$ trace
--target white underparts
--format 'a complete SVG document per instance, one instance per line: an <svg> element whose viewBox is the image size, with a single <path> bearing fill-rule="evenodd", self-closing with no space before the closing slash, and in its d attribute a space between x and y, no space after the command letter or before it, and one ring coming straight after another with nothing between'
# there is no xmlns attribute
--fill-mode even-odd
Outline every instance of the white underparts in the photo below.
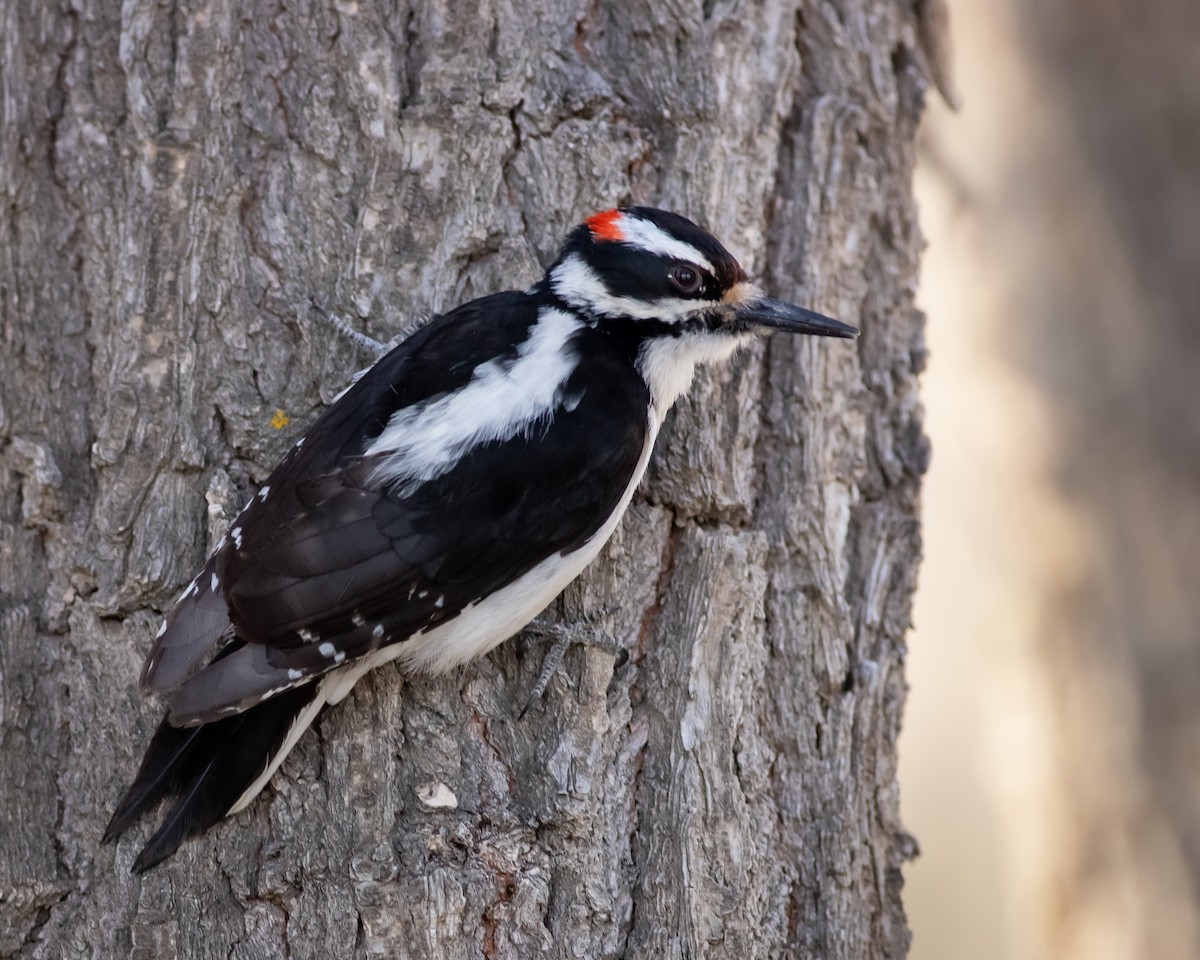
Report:
<svg viewBox="0 0 1200 960"><path fill-rule="evenodd" d="M655 410L660 422L675 401L690 387L697 364L725 361L739 348L753 339L754 333L720 333L703 331L674 337L661 337L646 341L641 348L637 361L638 370L649 387Z"/></svg>
<svg viewBox="0 0 1200 960"><path fill-rule="evenodd" d="M512 583L465 609L456 617L426 632L420 633L403 642L385 647L328 675L323 692L326 702L333 704L345 697L356 682L371 669L400 657L405 670L440 674L485 654L524 627L554 599L592 560L612 535L645 471L659 424L655 417L649 422L646 441L637 465L616 508L592 537L580 548L566 555L556 554L543 561Z"/></svg>
<svg viewBox="0 0 1200 960"><path fill-rule="evenodd" d="M527 340L519 346L515 360L496 359L480 365L467 385L443 397L396 411L381 434L365 451L366 457L382 457L374 479L412 484L427 482L452 468L467 451L480 444L507 440L526 432L548 417L559 402L562 389L579 361L569 341L583 323L576 316L556 308L542 308Z"/></svg>
<svg viewBox="0 0 1200 960"><path fill-rule="evenodd" d="M612 535L646 469L659 424L656 418L650 420L642 453L617 506L596 532L582 547L567 554L554 554L527 572L511 584L463 610L457 617L393 647L381 649L376 655L381 663L399 656L406 670L443 673L486 653L524 627L554 599L594 558Z"/></svg>
<svg viewBox="0 0 1200 960"><path fill-rule="evenodd" d="M404 642L385 647L361 659L333 670L317 681L320 685L314 700L296 717L279 750L271 757L266 768L245 791L228 813L233 814L245 808L261 791L323 707L341 702L366 672L398 658L406 670L440 674L483 655L527 625L539 613L594 559L612 534L628 506L646 468L661 418L651 417L644 447L635 469L613 513L582 547L566 555L556 554L536 566L513 583L465 609L459 616Z"/></svg>
<svg viewBox="0 0 1200 960"><path fill-rule="evenodd" d="M689 387L697 364L725 360L754 335L700 331L675 337L654 338L643 345L637 359L638 369L649 387L653 404L642 454L614 511L583 546L568 554L549 557L517 579L438 626L335 669L321 678L315 698L295 718L281 747L230 810L233 814L245 808L261 791L323 707L340 702L365 673L397 658L406 670L441 674L484 654L526 626L593 560L613 533L645 471L659 427L671 405ZM552 412L577 361L568 343L582 321L562 311L546 307L514 362L482 364L466 387L436 401L400 410L366 453L383 456L390 479L419 482L438 476L475 444L512 437ZM552 281L577 282L579 268L589 273L606 297L602 283L580 260L572 267L570 257L559 266L568 268L561 279L556 271ZM647 315L664 319L661 303L655 305ZM623 315L638 315L620 306ZM613 309L621 298L610 298ZM573 302L556 286L557 294Z"/></svg>

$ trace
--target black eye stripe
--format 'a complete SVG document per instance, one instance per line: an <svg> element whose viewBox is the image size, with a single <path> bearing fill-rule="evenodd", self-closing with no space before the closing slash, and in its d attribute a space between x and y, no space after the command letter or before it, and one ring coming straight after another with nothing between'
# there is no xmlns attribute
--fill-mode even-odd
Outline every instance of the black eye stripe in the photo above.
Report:
<svg viewBox="0 0 1200 960"><path fill-rule="evenodd" d="M586 261L611 294L643 302L652 302L668 299L718 299L722 287L708 270L686 260L651 253L642 249L619 243L604 243L591 246ZM696 286L682 287L672 276L680 267L691 271L697 278Z"/></svg>

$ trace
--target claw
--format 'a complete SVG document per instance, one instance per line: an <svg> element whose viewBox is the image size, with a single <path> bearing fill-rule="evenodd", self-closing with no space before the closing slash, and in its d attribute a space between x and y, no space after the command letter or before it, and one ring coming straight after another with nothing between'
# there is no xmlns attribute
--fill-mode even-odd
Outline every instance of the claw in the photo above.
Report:
<svg viewBox="0 0 1200 960"><path fill-rule="evenodd" d="M524 705L518 715L518 719L524 719L529 710L535 702L541 699L552 677L561 665L566 653L572 642L570 638L564 635L557 638L544 658L537 678Z"/></svg>
<svg viewBox="0 0 1200 960"><path fill-rule="evenodd" d="M525 703L518 715L518 719L523 719L535 702L541 699L555 673L561 666L566 653L572 644L577 643L612 651L615 657L623 663L628 657L628 653L618 644L609 631L598 628L595 624L607 618L612 608L605 607L573 622L568 623L546 620L539 617L526 626L524 632L553 640L552 645L545 655L537 678Z"/></svg>

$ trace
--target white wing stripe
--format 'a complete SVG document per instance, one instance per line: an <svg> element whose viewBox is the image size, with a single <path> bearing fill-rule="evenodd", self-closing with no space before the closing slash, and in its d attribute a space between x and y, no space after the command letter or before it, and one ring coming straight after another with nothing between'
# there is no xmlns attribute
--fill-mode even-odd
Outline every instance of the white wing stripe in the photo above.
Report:
<svg viewBox="0 0 1200 960"><path fill-rule="evenodd" d="M484 443L508 440L526 431L549 415L559 402L561 391L578 362L569 341L583 323L571 314L555 308L542 308L527 340L519 347L515 361L491 360L479 366L467 386L431 402L420 403L397 411L377 439L366 449L365 455L385 458L371 479L410 484L426 482L450 470L471 448Z"/></svg>

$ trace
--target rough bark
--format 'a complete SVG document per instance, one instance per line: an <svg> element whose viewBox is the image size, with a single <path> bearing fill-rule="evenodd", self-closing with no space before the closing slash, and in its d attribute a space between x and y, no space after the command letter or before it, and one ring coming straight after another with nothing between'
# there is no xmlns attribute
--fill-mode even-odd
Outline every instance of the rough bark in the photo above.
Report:
<svg viewBox="0 0 1200 960"><path fill-rule="evenodd" d="M251 4L3 0L3 34L0 422L0 698L0 956L272 956L893 957L907 950L899 868L913 847L898 823L894 752L904 693L903 644L919 546L915 496L926 457L914 380L923 358L920 318L912 306L919 241L910 196L912 141L924 91L913 11L881 0L748 4L433 3ZM143 831L107 849L97 837L159 713L138 698L134 677L159 619L249 491L364 359L310 316L312 296L384 339L463 299L534 280L566 229L588 212L628 199L673 208L707 223L776 293L863 326L858 345L771 341L700 382L667 425L648 483L605 555L560 602L566 618L612 608L605 625L628 660L602 648L573 649L540 706L517 718L543 648L521 639L450 678L429 681L382 669L316 726L256 803L143 879L127 873ZM430 801L450 789L456 809Z"/></svg>

